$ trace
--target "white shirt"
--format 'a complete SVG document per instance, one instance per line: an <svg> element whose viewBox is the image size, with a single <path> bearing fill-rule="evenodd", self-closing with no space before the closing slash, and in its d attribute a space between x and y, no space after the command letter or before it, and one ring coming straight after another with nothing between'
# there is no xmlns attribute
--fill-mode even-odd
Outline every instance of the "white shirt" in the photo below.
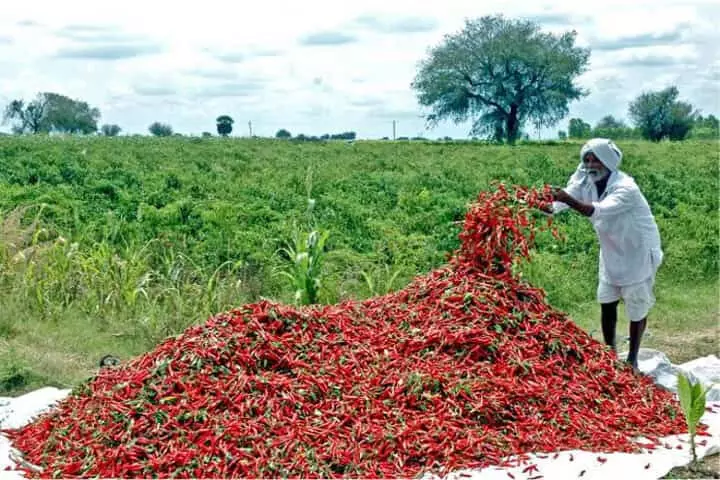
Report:
<svg viewBox="0 0 720 480"><path fill-rule="evenodd" d="M572 197L586 203L592 203L595 211L589 218L598 236L600 244L599 273L599 281L618 286L625 286L644 281L654 276L663 259L659 230L646 200L633 178L622 172L617 171L611 173L606 189L602 196L598 197L597 188L592 180L585 176L573 176L565 190ZM558 213L569 208L565 203L553 202L553 212Z"/></svg>

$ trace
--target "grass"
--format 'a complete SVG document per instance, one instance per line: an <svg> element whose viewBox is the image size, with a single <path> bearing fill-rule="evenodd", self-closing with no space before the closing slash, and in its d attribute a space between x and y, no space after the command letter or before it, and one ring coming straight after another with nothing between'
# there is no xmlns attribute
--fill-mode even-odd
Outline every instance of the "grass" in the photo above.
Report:
<svg viewBox="0 0 720 480"><path fill-rule="evenodd" d="M276 272L289 264L280 252L298 232L329 231L322 257L318 301L325 303L364 298L404 286L415 276L440 266L455 247L466 205L494 181L532 185L563 184L577 165L579 143L553 142L507 147L468 143L378 142L297 144L289 141L224 139L84 138L2 137L0 147L0 395L16 394L48 384L71 387L93 373L102 355L113 354L126 359L152 349L159 341L217 313L264 297L290 303L296 298L297 285ZM658 276L657 306L652 312L644 347L661 349L676 363L717 351L719 225L717 142L652 143L620 142L625 154L623 168L638 181L659 222L666 258ZM539 235L532 263L519 266L529 281L547 292L549 303L570 314L576 322L600 340L599 309L594 300L597 278L597 240L587 220L571 213L558 217L557 224L568 240L558 243L548 234ZM621 307L618 335L628 327Z"/></svg>
<svg viewBox="0 0 720 480"><path fill-rule="evenodd" d="M132 319L116 320L117 328L91 328L92 322L81 312L69 312L62 322L35 323L25 326L22 331L0 341L0 365L14 366L13 375L18 376L17 369L21 370L20 376L27 377L21 382L16 381L2 385L6 392L15 394L47 385L70 388L96 371L100 357L111 353L125 360L155 347L144 330L128 331L123 325L135 323ZM658 288L658 303L651 315L643 347L657 349L666 353L673 363L681 363L702 356L718 353L718 315L717 308L718 288L711 286L702 286L679 292L661 293L667 289L662 283ZM599 327L599 309L592 299L592 292L589 288L587 300L568 312L575 321L601 342L602 336ZM627 335L627 324L621 304L619 314L618 339ZM10 376L9 369L0 370L0 379ZM619 352L623 351L627 344L619 343ZM206 317L197 317L196 321L201 322Z"/></svg>
<svg viewBox="0 0 720 480"><path fill-rule="evenodd" d="M656 295L662 295L663 299L654 311L654 322L651 318L648 329L652 333L645 345L665 352L674 363L682 363L698 357L712 354L719 355L720 325L720 313L718 307L720 292L715 284L685 289L676 288L668 280L666 285L660 284Z"/></svg>
<svg viewBox="0 0 720 480"><path fill-rule="evenodd" d="M680 289L676 288L670 278L661 271L655 290L657 303L650 313L642 347L656 349L664 352L673 363L678 364L706 355L717 354L720 336L720 313L718 309L718 301L720 290L716 284L703 284ZM594 301L578 306L575 314L569 312L578 324L593 335L599 341L603 341L600 326L600 308ZM618 308L618 339L623 341L629 334L628 328L629 322L625 314L622 303ZM618 350L622 352L627 350L627 343L618 340Z"/></svg>

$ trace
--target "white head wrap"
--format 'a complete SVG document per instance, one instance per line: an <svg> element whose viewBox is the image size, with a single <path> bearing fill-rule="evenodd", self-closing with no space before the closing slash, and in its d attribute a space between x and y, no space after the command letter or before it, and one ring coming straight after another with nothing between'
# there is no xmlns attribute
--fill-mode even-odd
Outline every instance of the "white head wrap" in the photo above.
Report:
<svg viewBox="0 0 720 480"><path fill-rule="evenodd" d="M588 177L583 162L583 157L589 152L593 152L598 159L610 170L611 177L617 172L622 160L623 155L621 151L612 140L601 138L593 138L585 143L581 149L580 154L580 163L569 180L568 185L576 183L581 183Z"/></svg>
<svg viewBox="0 0 720 480"><path fill-rule="evenodd" d="M588 152L592 152L609 170L613 172L617 171L622 160L622 153L612 140L603 138L594 138L586 142L583 146L580 153L580 160L581 165L584 157Z"/></svg>

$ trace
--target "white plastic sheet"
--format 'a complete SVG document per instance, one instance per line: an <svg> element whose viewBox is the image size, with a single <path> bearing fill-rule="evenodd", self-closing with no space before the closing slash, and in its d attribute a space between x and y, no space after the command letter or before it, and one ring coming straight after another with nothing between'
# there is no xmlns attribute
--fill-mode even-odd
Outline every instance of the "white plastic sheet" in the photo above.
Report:
<svg viewBox="0 0 720 480"><path fill-rule="evenodd" d="M455 471L444 476L443 480L487 480L530 479L534 478L566 480L575 479L619 479L630 478L634 480L645 480L661 478L673 468L688 465L692 459L688 435L664 437L665 447L644 453L632 454L621 453L605 454L576 450L559 452L558 458L553 458L555 454L529 455L530 459L521 466L510 468L502 468L489 467L484 469L464 470ZM709 404L715 412L705 414L702 420L709 428L710 437L696 437L697 442L707 441L702 445L697 445L696 454L700 458L720 452L720 403ZM433 480L429 475L422 480ZM536 468L531 471L526 471L527 467Z"/></svg>
<svg viewBox="0 0 720 480"><path fill-rule="evenodd" d="M45 387L18 397L0 397L0 428L7 429L18 428L30 422L40 414L49 410L59 401L63 399L70 393L69 389L62 390L52 387ZM23 478L21 471L5 471L5 467L17 468L16 464L11 457L12 446L9 440L4 436L0 434L0 479Z"/></svg>
<svg viewBox="0 0 720 480"><path fill-rule="evenodd" d="M619 453L605 454L576 450L559 452L556 459L554 454L530 455L528 462L518 467L506 468L489 467L484 469L460 470L446 473L444 480L509 480L511 474L515 479L539 478L565 480L581 478L585 480L631 478L638 480L661 478L674 467L687 465L692 461L688 435L665 437L663 447L646 453L632 454ZM677 391L676 371L683 371L694 381L700 381L706 386L715 385L708 394L708 406L712 411L706 412L701 421L707 424L710 436L697 437L697 441L705 443L697 446L697 454L700 458L720 452L720 359L715 355L699 358L678 366L672 365L664 353L643 348L639 357L639 367L642 372L652 377L656 383L672 391ZM70 391L47 387L16 398L0 398L0 428L16 428L28 423L39 414L53 407L55 403L67 396ZM11 456L12 446L7 438L0 435L0 478L23 478L19 470L4 471L6 467L18 468ZM426 475L425 480L438 478Z"/></svg>
<svg viewBox="0 0 720 480"><path fill-rule="evenodd" d="M640 370L653 378L656 383L674 392L677 390L677 373L682 372L688 376L692 383L699 382L704 386L711 389L707 394L708 403L720 402L720 359L714 355L699 358L677 366L673 365L664 353L654 350L647 349L640 351L638 360Z"/></svg>

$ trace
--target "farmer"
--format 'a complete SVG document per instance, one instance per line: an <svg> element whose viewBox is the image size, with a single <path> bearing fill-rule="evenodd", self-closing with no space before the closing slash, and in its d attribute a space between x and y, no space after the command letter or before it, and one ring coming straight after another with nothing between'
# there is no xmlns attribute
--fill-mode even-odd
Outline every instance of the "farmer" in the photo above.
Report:
<svg viewBox="0 0 720 480"><path fill-rule="evenodd" d="M598 236L600 245L599 266L599 281L596 298L601 305L601 323L605 343L616 350L615 336L617 319L617 308L620 298L624 302L626 314L630 321L630 342L627 360L634 370L638 371L638 352L647 321L648 314L655 302L653 291L656 273L663 259L659 231L647 201L632 177L618 170L623 156L620 149L609 139L595 138L588 141L580 151L580 164L570 179L565 189L556 188L553 192L554 200L551 213L557 213L570 208L589 218Z"/></svg>

